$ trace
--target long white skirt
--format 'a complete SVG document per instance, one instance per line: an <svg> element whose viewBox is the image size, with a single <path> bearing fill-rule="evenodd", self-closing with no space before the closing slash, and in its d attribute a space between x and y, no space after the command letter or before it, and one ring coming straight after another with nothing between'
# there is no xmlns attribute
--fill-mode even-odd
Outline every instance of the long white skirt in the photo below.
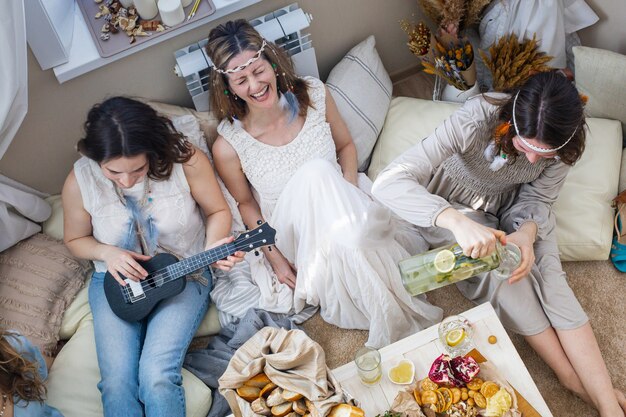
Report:
<svg viewBox="0 0 626 417"><path fill-rule="evenodd" d="M323 320L342 328L370 330L367 346L381 347L414 333L441 320L443 310L426 302L425 296L411 297L402 285L397 263L410 255L399 242L398 221L393 217L390 211L362 190L348 183L332 163L322 160L312 160L299 169L285 187L273 208L261 206L264 216L277 231L276 246L297 269L296 291L278 283L268 262L261 256L248 255L254 278L261 291L260 307L269 311L298 313L308 305L319 306ZM366 189L369 181L365 175L360 174L359 185Z"/></svg>

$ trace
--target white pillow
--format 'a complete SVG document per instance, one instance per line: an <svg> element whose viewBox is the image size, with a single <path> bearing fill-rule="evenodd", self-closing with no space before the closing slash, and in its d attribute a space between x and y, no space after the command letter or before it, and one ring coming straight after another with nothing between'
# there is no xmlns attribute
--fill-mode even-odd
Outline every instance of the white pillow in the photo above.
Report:
<svg viewBox="0 0 626 417"><path fill-rule="evenodd" d="M626 56L610 51L594 48L578 46L573 48L575 60L575 78L576 86L581 93L588 96L588 101L585 110L588 116L620 120L622 124L622 133L626 136Z"/></svg>
<svg viewBox="0 0 626 417"><path fill-rule="evenodd" d="M373 35L369 37L351 49L346 55L331 71L326 82L328 88L337 105L339 112L346 123L356 147L359 171L366 170L371 152L382 128L391 98L392 90L392 82L375 48L375 39Z"/></svg>
<svg viewBox="0 0 626 417"><path fill-rule="evenodd" d="M100 378L100 374L97 360L92 319L82 321L76 333L61 350L52 365L47 382L47 402L58 409L66 417L102 417L103 413L100 393L97 387ZM211 390L200 380L183 367L182 372L186 403L186 415L190 417L205 417L210 409L212 401Z"/></svg>
<svg viewBox="0 0 626 417"><path fill-rule="evenodd" d="M621 159L621 129L618 121L593 118L586 118L589 127L585 152L580 160L571 170L553 208L557 219L557 238L562 261L585 260L606 260L610 250L613 226L613 210L611 206L611 200L617 193ZM410 147L433 132L437 126L460 106L456 104L402 97L393 98L385 123L374 151L368 173L372 180L395 158Z"/></svg>

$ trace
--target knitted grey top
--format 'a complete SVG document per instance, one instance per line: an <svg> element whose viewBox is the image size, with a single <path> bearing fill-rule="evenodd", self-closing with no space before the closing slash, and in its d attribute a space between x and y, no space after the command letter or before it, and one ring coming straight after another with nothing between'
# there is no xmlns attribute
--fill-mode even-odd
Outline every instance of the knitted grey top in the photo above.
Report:
<svg viewBox="0 0 626 417"><path fill-rule="evenodd" d="M485 156L485 151L493 140L493 134L496 123L498 107L488 102L481 94L467 100L465 104L454 113L430 135L401 155L380 173L373 186L373 194L402 218L419 226L434 226L437 215L454 203L488 212L500 218L501 222L508 223L504 227L515 230L525 221L537 222L540 238L549 226L551 205L556 199L569 169L568 165L554 159L542 159L532 164L522 155L495 172L489 168L493 155ZM494 99L507 97L501 94L494 95Z"/></svg>

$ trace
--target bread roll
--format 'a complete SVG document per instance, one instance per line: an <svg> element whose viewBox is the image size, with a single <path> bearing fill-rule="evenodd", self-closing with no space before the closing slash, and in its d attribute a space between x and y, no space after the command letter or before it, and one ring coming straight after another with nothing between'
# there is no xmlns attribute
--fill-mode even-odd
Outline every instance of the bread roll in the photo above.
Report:
<svg viewBox="0 0 626 417"><path fill-rule="evenodd" d="M258 414L266 416L270 416L271 412L270 408L266 405L265 399L261 397L260 397L256 399L251 403L251 407L252 411Z"/></svg>
<svg viewBox="0 0 626 417"><path fill-rule="evenodd" d="M308 410L305 403L304 399L297 399L299 400L293 402L292 404L293 408L294 411L300 415L304 415L307 414Z"/></svg>
<svg viewBox="0 0 626 417"><path fill-rule="evenodd" d="M260 392L260 396L265 397L266 397L271 393L273 389L277 387L277 385L273 383L270 382L263 387Z"/></svg>
<svg viewBox="0 0 626 417"><path fill-rule="evenodd" d="M292 410L292 403L288 402L286 402L272 407L271 410L271 414L276 417L283 417L290 413Z"/></svg>
<svg viewBox="0 0 626 417"><path fill-rule="evenodd" d="M257 387L260 389L264 387L269 383L272 381L263 373L260 373L250 379L242 385Z"/></svg>
<svg viewBox="0 0 626 417"><path fill-rule="evenodd" d="M282 388L278 387L277 387L271 391L266 400L266 404L270 407L271 407L287 402L282 396L282 392L283 392Z"/></svg>
<svg viewBox="0 0 626 417"><path fill-rule="evenodd" d="M365 415L364 411L357 407L348 404L342 403L344 404L339 404L333 407L327 417L364 417Z"/></svg>
<svg viewBox="0 0 626 417"><path fill-rule="evenodd" d="M245 385L241 387L236 389L237 394L242 398L249 402L251 402L258 398L260 393L260 389L258 387L248 386Z"/></svg>
<svg viewBox="0 0 626 417"><path fill-rule="evenodd" d="M287 390L283 390L282 396L285 400L290 401L295 401L300 399L304 396L303 395L292 391Z"/></svg>

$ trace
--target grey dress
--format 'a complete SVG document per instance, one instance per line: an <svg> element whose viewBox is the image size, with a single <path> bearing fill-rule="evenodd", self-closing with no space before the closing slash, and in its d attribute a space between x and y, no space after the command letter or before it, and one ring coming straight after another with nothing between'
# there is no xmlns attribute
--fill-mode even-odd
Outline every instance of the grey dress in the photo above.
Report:
<svg viewBox="0 0 626 417"><path fill-rule="evenodd" d="M570 167L556 159L542 159L532 164L522 155L495 172L489 168L492 155L486 150L493 139L493 132L497 122L497 107L480 95L471 98L429 136L397 158L380 173L373 186L373 194L402 218L415 225L423 239L423 250L441 246L455 240L451 231L435 226L435 220L442 211L452 206L480 223L512 233L529 220L537 224L538 232L534 248L536 259L529 276L513 284L495 279L488 273L457 283L459 290L469 299L477 303L491 302L505 327L524 336L538 334L551 326L558 329L575 329L589 320L568 284L561 265L556 240L556 223L552 208ZM504 98L502 94L493 98Z"/></svg>

